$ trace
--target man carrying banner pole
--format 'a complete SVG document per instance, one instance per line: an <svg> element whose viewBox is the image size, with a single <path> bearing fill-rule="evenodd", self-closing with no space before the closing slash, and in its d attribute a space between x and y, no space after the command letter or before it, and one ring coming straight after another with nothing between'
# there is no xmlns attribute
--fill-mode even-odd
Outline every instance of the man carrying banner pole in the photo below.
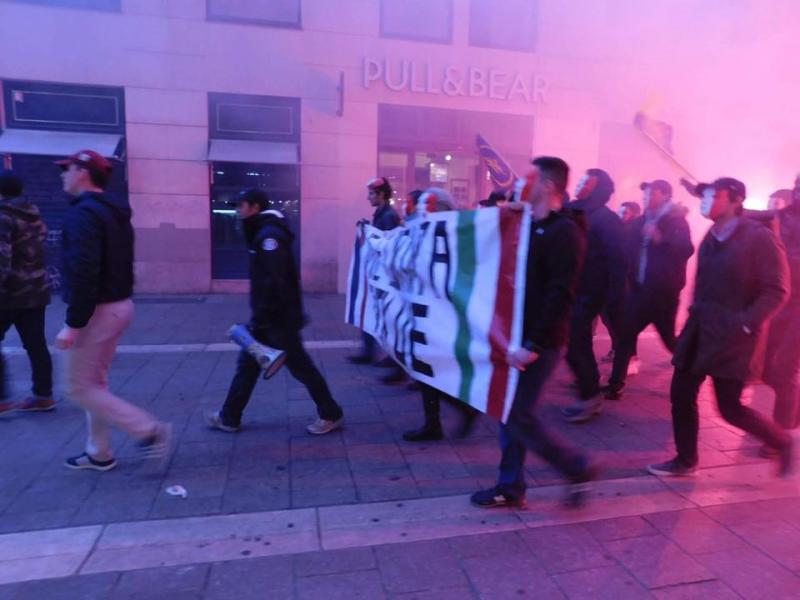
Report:
<svg viewBox="0 0 800 600"><path fill-rule="evenodd" d="M507 363L520 371L518 386L507 423L501 427L500 442L502 453L499 481L495 487L474 493L470 499L474 505L487 508L525 505L526 482L524 476L525 452L530 449L560 471L569 483L565 504L579 507L585 500L586 484L596 477L596 469L590 465L587 457L575 449L565 446L545 429L535 411L545 385L557 366L567 335L570 308L574 300L576 283L581 270L586 248L585 236L578 225L567 215L559 211L563 204L569 171L566 161L555 157L538 157L532 161L533 168L519 185L519 200L529 203L532 209L531 233L528 254L522 347L508 353Z"/></svg>

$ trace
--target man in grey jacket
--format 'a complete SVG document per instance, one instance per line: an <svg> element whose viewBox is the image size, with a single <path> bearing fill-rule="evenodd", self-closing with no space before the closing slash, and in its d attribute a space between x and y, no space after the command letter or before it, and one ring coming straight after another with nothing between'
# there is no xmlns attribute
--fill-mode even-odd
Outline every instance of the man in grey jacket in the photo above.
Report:
<svg viewBox="0 0 800 600"><path fill-rule="evenodd" d="M648 466L649 473L661 476L690 476L696 471L699 422L697 400L700 387L706 377L711 376L720 413L725 420L749 433L777 451L780 477L790 474L792 466L792 441L789 434L740 402L746 381L760 377L764 364L764 354L768 321L786 301L789 291L789 271L783 246L772 230L761 223L742 216L746 191L743 183L733 178L719 178L712 184L700 184L696 189L702 196L701 213L714 223L699 248L694 300L690 308L690 316L678 339L673 358L674 372L671 387L673 429L677 456L666 462Z"/></svg>

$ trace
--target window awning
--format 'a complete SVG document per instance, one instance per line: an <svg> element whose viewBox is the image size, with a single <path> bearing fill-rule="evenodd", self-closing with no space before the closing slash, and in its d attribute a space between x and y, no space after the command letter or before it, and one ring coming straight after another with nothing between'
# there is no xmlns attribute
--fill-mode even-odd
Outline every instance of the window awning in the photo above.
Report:
<svg viewBox="0 0 800 600"><path fill-rule="evenodd" d="M294 143L238 140L210 139L209 144L208 161L274 164L297 164L299 160L299 152L298 145Z"/></svg>
<svg viewBox="0 0 800 600"><path fill-rule="evenodd" d="M112 134L19 129L8 128L0 134L0 154L27 154L40 155L67 156L84 149L93 150L106 157L116 157L123 136Z"/></svg>

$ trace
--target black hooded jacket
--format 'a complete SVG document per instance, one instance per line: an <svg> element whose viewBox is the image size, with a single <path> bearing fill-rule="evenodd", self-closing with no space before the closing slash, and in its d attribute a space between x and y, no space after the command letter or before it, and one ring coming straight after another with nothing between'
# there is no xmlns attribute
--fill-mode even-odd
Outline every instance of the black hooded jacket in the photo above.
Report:
<svg viewBox="0 0 800 600"><path fill-rule="evenodd" d="M250 258L250 301L252 313L251 325L254 329L299 331L306 323L302 302L302 294L297 267L291 250L295 238L283 214L276 210L267 210L242 221Z"/></svg>
<svg viewBox="0 0 800 600"><path fill-rule="evenodd" d="M607 173L598 169L592 169L589 174L598 177L597 186L588 197L569 203L568 209L585 215L588 230L586 256L576 294L582 303L589 302L598 309L607 304L612 312L620 310L624 299L628 266L626 252L624 227L619 217L606 206L614 190L613 182Z"/></svg>
<svg viewBox="0 0 800 600"><path fill-rule="evenodd" d="M85 192L71 200L62 225L62 297L67 306L66 322L69 327L80 328L86 326L98 304L120 301L131 297L133 293L134 232L131 223L131 209L126 199L111 197L101 193Z"/></svg>

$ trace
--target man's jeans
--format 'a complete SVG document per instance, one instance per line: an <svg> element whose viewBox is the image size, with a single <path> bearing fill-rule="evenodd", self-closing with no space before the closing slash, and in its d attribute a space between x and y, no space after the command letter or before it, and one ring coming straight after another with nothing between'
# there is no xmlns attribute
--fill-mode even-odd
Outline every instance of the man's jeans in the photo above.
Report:
<svg viewBox="0 0 800 600"><path fill-rule="evenodd" d="M108 375L119 340L132 321L134 310L133 302L129 299L122 301L97 305L93 314L87 325L79 330L74 346L65 352L66 365L67 392L70 399L86 411L88 431L86 453L98 460L109 460L113 458L112 441L112 425L138 440L145 440L157 431L159 423L153 415L111 393L108 386Z"/></svg>
<svg viewBox="0 0 800 600"><path fill-rule="evenodd" d="M52 360L47 345L45 333L45 306L29 309L7 310L0 311L0 343L12 325L16 328L30 361L32 376L32 395L39 398L52 398ZM5 397L6 372L4 359L0 353L0 401Z"/></svg>
<svg viewBox="0 0 800 600"><path fill-rule="evenodd" d="M545 384L557 366L559 359L559 352L555 350L546 350L540 354L538 359L521 372L513 405L508 421L500 430L500 443L502 454L498 486L510 496L519 497L525 494L526 486L524 474L525 452L531 450L551 464L569 479L584 475L589 463L584 455L573 449L566 446L546 430L536 414L536 406L542 394Z"/></svg>
<svg viewBox="0 0 800 600"><path fill-rule="evenodd" d="M286 365L292 376L306 387L316 405L319 417L326 420L334 421L342 417L343 411L333 398L325 380L304 348L299 331L285 330L263 330L255 329L250 332L256 340L271 347L286 351ZM261 373L261 368L250 354L243 350L239 355L236 372L231 384L225 403L221 411L222 422L230 426L240 426L243 412L249 401Z"/></svg>

